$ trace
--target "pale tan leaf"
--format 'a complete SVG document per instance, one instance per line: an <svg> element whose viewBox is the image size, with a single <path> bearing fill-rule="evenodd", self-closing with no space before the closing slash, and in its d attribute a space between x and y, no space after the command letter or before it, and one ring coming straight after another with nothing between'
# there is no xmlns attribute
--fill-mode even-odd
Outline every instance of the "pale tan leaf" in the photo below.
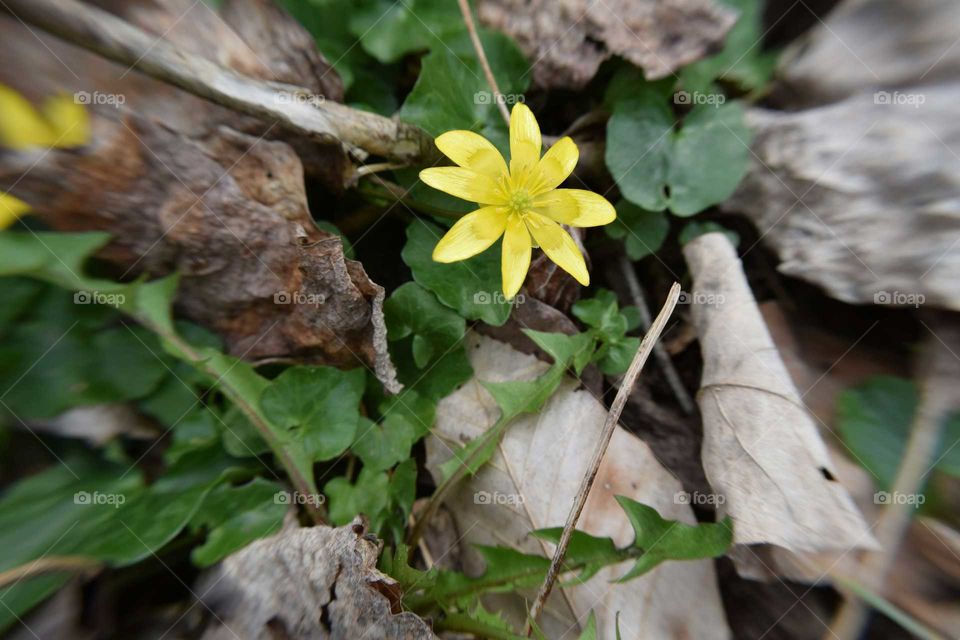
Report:
<svg viewBox="0 0 960 640"><path fill-rule="evenodd" d="M799 396L764 323L733 246L724 234L712 233L699 237L685 246L684 253L693 276L692 311L700 341L704 364L698 400L702 415L704 436L702 454L704 469L714 491L722 497L721 512L734 518L734 542L745 545L769 543L795 551L825 551L875 547L875 542L847 490L840 485L825 446L812 419Z"/></svg>
<svg viewBox="0 0 960 640"><path fill-rule="evenodd" d="M551 554L553 547L529 535L530 530L563 525L604 423L607 411L589 392L579 389L576 381L568 378L538 414L513 422L493 459L473 478L456 488L447 503L466 542L510 546L528 553ZM609 582L623 575L630 565L607 568L582 586L554 590L541 621L549 638L576 637L576 629L594 609L602 638L614 638L614 620L618 611L623 638L728 638L730 634L719 597L712 560L665 563L648 574L622 585ZM621 494L656 508L664 518L695 523L690 507L675 498L683 487L656 460L647 445L621 428L616 430L577 528L594 535L612 537L619 547L633 542L633 531L614 497ZM465 442L478 436L496 420L500 411L479 382L531 379L544 371L546 364L494 340L470 333L466 345L476 377L440 403L433 435L427 440L428 468L434 473ZM518 596L499 596L493 605L522 624L527 604ZM475 556L466 560L474 573L483 570ZM697 615L689 615L694 602Z"/></svg>

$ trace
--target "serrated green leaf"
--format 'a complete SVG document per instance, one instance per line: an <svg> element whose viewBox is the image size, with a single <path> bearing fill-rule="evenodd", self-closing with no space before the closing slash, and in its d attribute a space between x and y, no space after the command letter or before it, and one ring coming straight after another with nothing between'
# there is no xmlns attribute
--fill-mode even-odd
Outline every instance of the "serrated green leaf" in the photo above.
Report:
<svg viewBox="0 0 960 640"><path fill-rule="evenodd" d="M540 332L530 329L524 329L523 333L554 359L554 363L561 362L572 363L575 372L579 375L592 354L594 345L594 336L584 333L570 335L559 333Z"/></svg>
<svg viewBox="0 0 960 640"><path fill-rule="evenodd" d="M665 560L688 560L717 557L724 554L732 543L732 521L728 518L719 523L703 523L696 525L690 525L682 522L662 519L656 509L622 496L616 496L617 501L627 514L635 533L635 539L631 546L642 549L643 553L630 571L617 581L624 582L647 572Z"/></svg>
<svg viewBox="0 0 960 640"><path fill-rule="evenodd" d="M499 244L471 259L450 264L442 264L433 261L431 257L433 249L444 233L438 226L418 219L407 227L407 242L402 252L403 261L411 268L416 283L435 294L439 301L465 318L472 320L481 320L496 327L502 325L509 317L511 305L502 295Z"/></svg>

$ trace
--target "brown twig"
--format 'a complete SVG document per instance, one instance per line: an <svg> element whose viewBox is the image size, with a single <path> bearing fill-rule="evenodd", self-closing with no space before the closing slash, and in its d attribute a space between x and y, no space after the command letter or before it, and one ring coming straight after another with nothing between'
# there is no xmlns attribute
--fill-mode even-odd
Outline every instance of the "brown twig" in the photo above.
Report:
<svg viewBox="0 0 960 640"><path fill-rule="evenodd" d="M319 140L337 139L353 151L359 150L401 162L417 163L433 159L437 153L430 136L415 126L390 118L352 108L314 95L305 89L295 86L257 80L237 73L202 57L178 49L162 39L158 39L114 15L91 5L72 0L7 0L3 7L25 23L38 27L64 40L227 108L271 122L276 122L288 130Z"/></svg>
<svg viewBox="0 0 960 640"><path fill-rule="evenodd" d="M676 398L683 412L687 415L692 415L695 410L694 402L684 385L669 355L661 344L657 343L653 348L653 353L661 370ZM618 262L621 271L627 284L633 304L638 308L641 318L641 326L644 331L648 330L652 321L651 313L642 288L637 278L635 269L633 264L626 255L621 255Z"/></svg>
<svg viewBox="0 0 960 640"><path fill-rule="evenodd" d="M607 416L590 464L581 482L544 581L531 608L527 621L526 634L529 637L547 599L560 572L562 563L573 533L589 494L603 458L632 388L651 352L663 331L677 303L680 293L680 283L674 283L661 310L643 339L630 365Z"/></svg>
<svg viewBox="0 0 960 640"><path fill-rule="evenodd" d="M103 564L97 559L85 556L46 556L9 569L0 573L0 588L17 583L22 579L55 572L79 572L94 569L99 567Z"/></svg>
<svg viewBox="0 0 960 640"><path fill-rule="evenodd" d="M493 93L493 99L506 123L509 128L510 120L510 115L502 99L502 94L500 91L481 42L471 13L468 0L458 0L459 6L467 29L487 81Z"/></svg>

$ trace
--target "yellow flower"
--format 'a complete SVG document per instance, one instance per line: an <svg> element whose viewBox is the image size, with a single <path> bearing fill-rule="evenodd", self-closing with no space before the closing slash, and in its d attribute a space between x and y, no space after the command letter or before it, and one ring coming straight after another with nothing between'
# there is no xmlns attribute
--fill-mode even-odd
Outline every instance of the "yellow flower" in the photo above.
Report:
<svg viewBox="0 0 960 640"><path fill-rule="evenodd" d="M41 111L36 110L29 101L16 91L0 84L0 145L20 150L32 147L60 147L65 148L83 145L90 139L90 128L88 115L83 106L75 102L72 96L64 95L50 98L45 101ZM0 230L13 223L30 209L29 205L11 195L0 192Z"/></svg>
<svg viewBox="0 0 960 640"><path fill-rule="evenodd" d="M433 261L447 263L467 259L489 248L500 236L504 237L501 262L503 291L507 298L513 298L522 286L530 264L532 247L539 246L547 256L585 286L589 284L589 276L584 259L573 239L560 225L590 227L608 224L616 218L614 207L601 195L585 190L556 188L574 171L579 155L576 144L568 137L562 138L541 157L541 134L535 117L527 106L519 102L512 110L510 121L510 169L499 152L486 138L470 131L458 130L442 134L435 140L439 150L460 166L429 168L420 172L420 179L430 186L460 198L478 203L482 207L458 220L439 242L433 252Z"/></svg>

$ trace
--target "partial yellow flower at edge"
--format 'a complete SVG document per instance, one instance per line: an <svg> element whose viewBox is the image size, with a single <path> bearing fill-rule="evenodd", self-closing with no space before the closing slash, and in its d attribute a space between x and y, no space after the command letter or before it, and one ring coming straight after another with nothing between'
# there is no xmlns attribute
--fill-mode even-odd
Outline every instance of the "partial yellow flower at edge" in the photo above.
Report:
<svg viewBox="0 0 960 640"><path fill-rule="evenodd" d="M24 202L6 193L0 193L0 229L4 229L10 226L20 217L29 211L30 207Z"/></svg>
<svg viewBox="0 0 960 640"><path fill-rule="evenodd" d="M48 98L43 105L41 113L26 98L11 88L0 84L0 145L19 150L35 147L54 147L68 148L86 144L90 138L90 127L89 116L85 108L68 95L61 95ZM0 193L0 229L6 228L31 209L26 203L8 194Z"/></svg>
<svg viewBox="0 0 960 640"><path fill-rule="evenodd" d="M420 179L430 186L460 198L480 204L481 208L459 219L437 244L432 256L435 261L448 263L467 259L485 250L503 236L501 271L504 295L510 300L516 295L527 275L534 243L552 260L585 286L590 282L584 258L570 234L560 226L589 227L608 224L616 218L615 208L602 196L586 190L557 188L574 170L580 155L576 145L569 137L562 138L541 157L541 136L538 123L529 108L521 103L513 107L510 124L510 167L493 144L475 132L459 130L445 133L436 139L437 148L459 166L430 168L420 172Z"/></svg>

